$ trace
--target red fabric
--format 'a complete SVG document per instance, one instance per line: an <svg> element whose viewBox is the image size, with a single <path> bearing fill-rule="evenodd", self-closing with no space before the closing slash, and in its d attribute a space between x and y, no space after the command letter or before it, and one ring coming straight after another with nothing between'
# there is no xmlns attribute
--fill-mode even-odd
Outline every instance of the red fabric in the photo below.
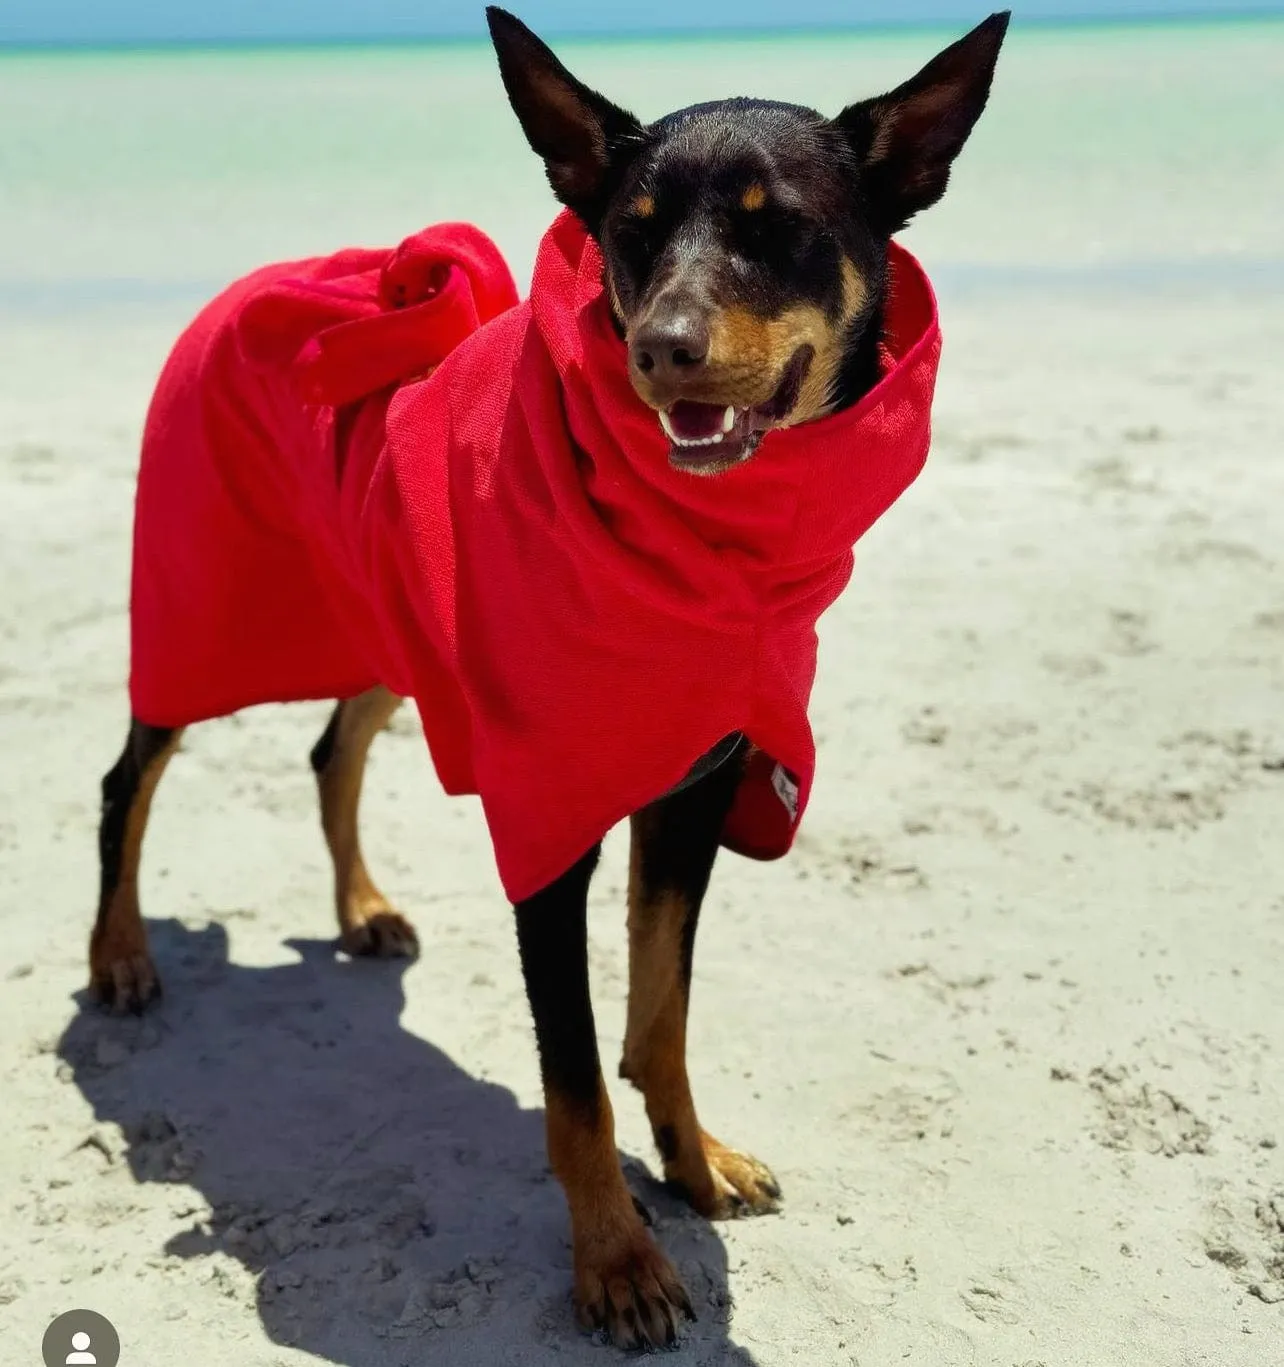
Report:
<svg viewBox="0 0 1284 1367"><path fill-rule="evenodd" d="M214 300L178 343L161 379L145 433L136 518L131 695L135 714L156 725L181 725L257 702L351 695L379 681L416 700L439 777L448 792L481 794L507 895L519 901L551 882L619 820L670 788L724 734L744 730L756 747L723 843L752 857L775 858L789 847L811 790L815 751L806 713L816 662L815 622L850 578L853 544L913 480L925 460L940 339L932 290L914 258L894 245L883 380L858 406L818 422L769 434L751 461L711 480L672 470L656 416L635 397L603 294L600 253L574 218L564 213L541 243L530 300L520 305L497 249L466 224L428 229L392 252L356 252L259 271Z"/></svg>

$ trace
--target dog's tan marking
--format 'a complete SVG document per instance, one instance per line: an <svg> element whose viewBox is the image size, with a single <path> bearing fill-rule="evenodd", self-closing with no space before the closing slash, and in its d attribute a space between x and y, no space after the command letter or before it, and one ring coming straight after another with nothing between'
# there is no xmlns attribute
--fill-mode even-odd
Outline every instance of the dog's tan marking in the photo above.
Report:
<svg viewBox="0 0 1284 1367"><path fill-rule="evenodd" d="M359 844L358 810L368 751L374 738L391 717L402 700L380 685L340 705L333 747L325 765L317 775L323 831L333 860L336 907L344 949L353 954L381 957L412 957L419 947L414 927L394 910L368 874Z"/></svg>
<svg viewBox="0 0 1284 1367"><path fill-rule="evenodd" d="M91 991L118 1012L139 1010L160 993L160 982L149 952L146 930L141 917L139 882L142 849L153 796L170 759L179 747L182 731L176 729L143 769L130 804L123 831L118 880L99 911L91 937L90 950Z"/></svg>
<svg viewBox="0 0 1284 1367"><path fill-rule="evenodd" d="M725 1146L704 1132L698 1123L686 1066L687 993L682 979L683 931L688 911L682 896L670 891L646 902L641 873L642 826L648 814L635 815L629 886L629 990L626 1034L620 1073L640 1089L668 1180L682 1189L696 1210L710 1219L775 1210L781 1190L769 1171L755 1160Z"/></svg>
<svg viewBox="0 0 1284 1367"><path fill-rule="evenodd" d="M745 211L754 212L762 209L766 205L767 196L764 188L759 182L752 182L744 191L740 199L741 206Z"/></svg>
<svg viewBox="0 0 1284 1367"><path fill-rule="evenodd" d="M855 264L850 258L844 256L841 265L843 292L843 315L845 323L850 323L864 307L868 298L868 285Z"/></svg>
<svg viewBox="0 0 1284 1367"><path fill-rule="evenodd" d="M812 304L799 304L774 317L765 318L738 307L722 310L712 319L709 359L705 368L710 387L717 386L717 401L748 408L768 402L779 386L783 372L799 348L808 344L815 352L789 422L802 422L821 413L828 402L829 390L841 359L842 341L833 322L820 307Z"/></svg>
<svg viewBox="0 0 1284 1367"><path fill-rule="evenodd" d="M646 191L636 196L630 205L631 212L638 217L646 219L653 216L656 209L656 202L653 196Z"/></svg>
<svg viewBox="0 0 1284 1367"><path fill-rule="evenodd" d="M763 317L740 307L726 308L713 315L709 356L703 378L708 401L752 408L771 399L790 360L801 346L810 345L814 356L787 425L795 425L823 415L832 404L833 390L843 361L848 329L866 304L869 287L851 259L842 259L842 303L837 317L832 317L815 304L799 304L774 317Z"/></svg>
<svg viewBox="0 0 1284 1367"><path fill-rule="evenodd" d="M835 317L813 303L796 305L773 317L765 317L738 305L714 311L710 319L710 349L697 381L683 383L680 397L695 401L749 408L768 403L779 387L786 367L801 346L811 346L813 355L797 400L784 425L793 426L824 415L832 406L834 389L844 357L849 328L867 304L869 287L854 261L842 259L842 302ZM653 407L665 407L675 396L649 375L635 372L630 375L638 394Z"/></svg>
<svg viewBox="0 0 1284 1367"><path fill-rule="evenodd" d="M615 281L608 268L605 272L606 283L610 302L614 315L621 325L625 324L625 314Z"/></svg>
<svg viewBox="0 0 1284 1367"><path fill-rule="evenodd" d="M644 1226L623 1177L615 1144L613 1116L607 1091L599 1078L598 1098L591 1108L577 1106L550 1089L545 1100L549 1160L566 1193L572 1223L575 1301L578 1320L585 1329L604 1329L615 1346L626 1349L661 1347L674 1343L681 1317L691 1317L690 1301L673 1266Z"/></svg>

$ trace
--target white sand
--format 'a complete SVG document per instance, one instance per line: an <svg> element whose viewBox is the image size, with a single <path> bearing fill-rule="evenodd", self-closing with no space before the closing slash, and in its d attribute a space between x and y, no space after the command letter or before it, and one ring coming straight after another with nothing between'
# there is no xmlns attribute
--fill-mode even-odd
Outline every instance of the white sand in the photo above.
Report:
<svg viewBox="0 0 1284 1367"><path fill-rule="evenodd" d="M776 866L726 859L714 877L697 956L691 1067L705 1123L774 1166L787 1195L781 1216L711 1228L655 1188L641 1103L614 1082L621 1147L701 1310L680 1361L950 1367L1267 1367L1284 1361L1284 841L1284 593L1280 580L1282 296L1176 283L1167 295L1103 281L1013 289L959 276L944 291L948 339L935 453L921 482L861 547L854 584L828 621L814 715L821 751L818 791L797 854ZM47 321L0 319L0 771L0 1360L33 1363L47 1321L79 1304L108 1313L124 1340L123 1367L595 1363L611 1358L572 1328L564 1203L544 1164L535 1058L512 938L476 806L442 799L409 716L376 746L365 813L371 864L422 933L424 956L408 970L337 959L307 753L326 709L272 709L196 729L165 781L153 823L143 892L168 998L141 1023L83 1012L84 948L95 895L96 785L123 738L129 513L136 435L152 377L182 311L160 307ZM596 886L592 960L604 1059L614 1065L624 1015L623 850L617 837Z"/></svg>

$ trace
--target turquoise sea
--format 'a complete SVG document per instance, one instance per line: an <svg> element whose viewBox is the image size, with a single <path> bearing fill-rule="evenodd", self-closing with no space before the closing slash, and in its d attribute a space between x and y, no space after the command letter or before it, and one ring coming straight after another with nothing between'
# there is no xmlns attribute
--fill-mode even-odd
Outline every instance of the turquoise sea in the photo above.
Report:
<svg viewBox="0 0 1284 1367"><path fill-rule="evenodd" d="M330 250L340 244L393 242L432 219L472 218L498 238L523 280L554 206L504 100L490 51L478 43L398 46L0 54L0 309L13 313L198 298L226 279L265 260ZM946 284L1185 287L1211 282L1254 289L1284 285L1284 21L1013 29L991 107L962 160L945 204L912 230L911 242ZM719 94L748 93L808 103L827 111L899 82L953 35L916 29L900 33L571 42L558 45L573 70L646 118Z"/></svg>

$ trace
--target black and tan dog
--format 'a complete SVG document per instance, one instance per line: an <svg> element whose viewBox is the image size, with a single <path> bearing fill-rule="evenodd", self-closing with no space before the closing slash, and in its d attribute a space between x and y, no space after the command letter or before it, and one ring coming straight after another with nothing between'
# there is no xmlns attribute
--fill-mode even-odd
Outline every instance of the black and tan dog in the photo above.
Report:
<svg viewBox="0 0 1284 1367"><path fill-rule="evenodd" d="M890 236L944 193L952 164L986 103L1008 16L997 13L888 95L852 104L833 119L793 105L741 98L696 106L646 125L578 81L529 30L501 10L488 11L504 86L531 147L544 161L554 192L601 243L608 289L634 389L661 417L672 444L670 460L695 474L713 475L746 459L767 430L820 417L855 403L878 379ZM535 1024L546 1097L549 1155L567 1196L573 1223L576 1303L581 1320L624 1348L671 1344L691 1306L676 1273L644 1226L622 1176L596 1043L587 964L586 898L597 849L515 909L520 955ZM628 914L630 969L627 1033L619 1072L642 1092L666 1177L709 1217L769 1211L780 1190L764 1165L710 1137L698 1122L685 1065L686 1017L697 921L724 821L742 776L746 744L733 734L696 764L684 782L634 815ZM134 718L122 756L103 781L101 896L90 951L93 986L116 1009L139 1009L160 991L139 912L139 863L149 804L181 733ZM333 858L342 943L355 954L396 955L416 952L416 932L388 904L368 875L358 841L357 810L367 749L400 700L382 688L340 702L311 756L320 791L323 830Z"/></svg>

